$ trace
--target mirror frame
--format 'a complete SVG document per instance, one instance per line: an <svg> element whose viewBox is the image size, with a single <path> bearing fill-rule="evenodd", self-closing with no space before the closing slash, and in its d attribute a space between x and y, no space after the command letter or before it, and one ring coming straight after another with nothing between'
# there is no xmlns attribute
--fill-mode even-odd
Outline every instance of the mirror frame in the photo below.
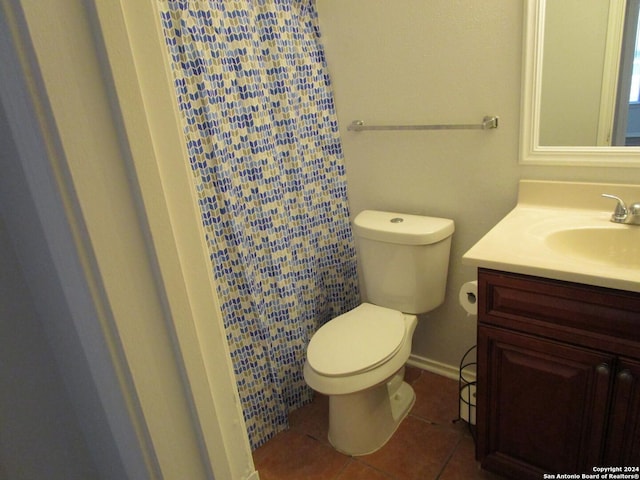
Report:
<svg viewBox="0 0 640 480"><path fill-rule="evenodd" d="M539 146L540 97L541 93L545 0L525 0L525 6L523 28L523 59L520 135L520 163L526 165L547 165L558 166L563 165L609 167L640 167L640 147L577 146L573 147L555 146Z"/></svg>

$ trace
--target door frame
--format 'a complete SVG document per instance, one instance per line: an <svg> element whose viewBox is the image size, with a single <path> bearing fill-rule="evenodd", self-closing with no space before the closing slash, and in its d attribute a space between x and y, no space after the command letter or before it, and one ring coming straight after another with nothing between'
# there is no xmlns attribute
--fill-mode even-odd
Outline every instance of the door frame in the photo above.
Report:
<svg viewBox="0 0 640 480"><path fill-rule="evenodd" d="M9 27L0 39L0 56L10 64L7 82L0 82L0 95L19 154L19 161L44 234L44 238L71 313L67 325L78 338L79 352L84 356L124 467L131 478L195 478L224 478L257 479L239 400L189 166L167 68L154 0L135 2L1 0L3 20ZM91 309L91 316L77 308L82 301ZM101 445L89 445L101 457ZM33 145L43 146L35 153Z"/></svg>

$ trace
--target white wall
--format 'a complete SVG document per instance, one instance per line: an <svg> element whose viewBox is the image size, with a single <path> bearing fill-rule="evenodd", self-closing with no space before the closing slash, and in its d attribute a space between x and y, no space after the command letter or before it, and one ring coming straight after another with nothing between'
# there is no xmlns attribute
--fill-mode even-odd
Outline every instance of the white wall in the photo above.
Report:
<svg viewBox="0 0 640 480"><path fill-rule="evenodd" d="M353 215L365 208L382 209L452 218L457 223L452 246L448 291L445 304L421 319L414 336L413 355L457 367L465 350L476 342L476 321L466 317L457 300L461 284L475 277L475 270L461 264L461 256L515 205L518 179L522 178L640 183L640 170L586 167L523 167L518 164L523 1L509 0L367 0L317 0L323 39L334 89L346 160L350 202ZM359 119L369 123L478 123L484 115L499 115L500 128L490 131L349 132L345 129L352 120Z"/></svg>

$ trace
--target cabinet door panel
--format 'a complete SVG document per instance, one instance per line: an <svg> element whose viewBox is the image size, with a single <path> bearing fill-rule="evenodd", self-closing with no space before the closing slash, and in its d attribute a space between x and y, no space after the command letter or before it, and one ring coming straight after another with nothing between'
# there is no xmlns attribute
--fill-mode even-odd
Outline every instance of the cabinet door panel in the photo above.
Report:
<svg viewBox="0 0 640 480"><path fill-rule="evenodd" d="M605 455L605 465L615 465L640 466L640 362L634 360L620 359L615 380Z"/></svg>
<svg viewBox="0 0 640 480"><path fill-rule="evenodd" d="M509 464L510 473L518 470L518 465L527 465L529 472L522 475L541 478L543 472L577 472L599 463L601 454L601 440L605 422L610 378L608 370L614 359L608 355L491 327L479 326L479 351L478 412L479 456L484 457L483 465Z"/></svg>

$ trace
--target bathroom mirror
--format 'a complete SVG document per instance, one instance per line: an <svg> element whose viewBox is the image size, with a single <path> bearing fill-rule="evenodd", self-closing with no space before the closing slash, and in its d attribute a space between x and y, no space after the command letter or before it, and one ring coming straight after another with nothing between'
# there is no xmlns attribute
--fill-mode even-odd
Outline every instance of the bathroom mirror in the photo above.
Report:
<svg viewBox="0 0 640 480"><path fill-rule="evenodd" d="M635 107L640 111L640 57L635 60L637 72L633 72L638 26L638 9L640 0L525 0L524 47L521 118L520 163L528 164L614 166L640 167L640 121L639 117L637 141L631 131ZM634 88L637 92L636 101L630 102L630 93Z"/></svg>

